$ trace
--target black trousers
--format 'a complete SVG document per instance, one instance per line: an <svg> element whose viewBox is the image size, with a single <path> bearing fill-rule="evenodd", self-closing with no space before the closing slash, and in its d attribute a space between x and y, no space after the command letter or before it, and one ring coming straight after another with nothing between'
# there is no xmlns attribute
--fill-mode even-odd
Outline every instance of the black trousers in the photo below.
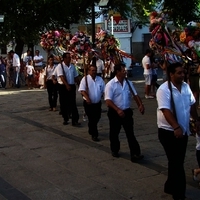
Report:
<svg viewBox="0 0 200 200"><path fill-rule="evenodd" d="M87 104L87 103L84 99L83 103L83 107L84 105L85 112L88 118L88 133L94 137L98 137L98 130L97 125L101 117L101 103L102 105L101 100L99 103L91 104Z"/></svg>
<svg viewBox="0 0 200 200"><path fill-rule="evenodd" d="M184 136L183 138L176 138L173 131L171 131L159 128L158 131L158 137L165 151L168 161L168 177L164 187L164 191L172 194L174 198L183 198L185 197L186 185L186 180L184 168L184 162L186 151L188 139L188 136Z"/></svg>
<svg viewBox="0 0 200 200"><path fill-rule="evenodd" d="M121 125L124 128L128 142L131 156L136 155L140 155L141 153L140 147L138 142L134 134L133 125L133 112L130 108L125 110L124 109L125 116L126 117L122 118L118 115L116 111L110 108L109 108L108 112L107 116L108 114L110 129L109 135L110 143L110 147L112 152L117 152L120 150L120 146L119 135L121 129Z"/></svg>
<svg viewBox="0 0 200 200"><path fill-rule="evenodd" d="M69 115L72 115L72 124L77 123L79 119L79 115L76 103L76 88L75 84L73 85L69 85L71 86L71 90L69 91L67 90L65 85L59 84L59 89L60 103L60 107L63 119L65 120L63 121L68 121L69 119Z"/></svg>
<svg viewBox="0 0 200 200"><path fill-rule="evenodd" d="M50 107L51 108L56 108L57 104L58 94L58 85L53 83L53 81L51 80L47 80L46 83L48 95L48 99Z"/></svg>

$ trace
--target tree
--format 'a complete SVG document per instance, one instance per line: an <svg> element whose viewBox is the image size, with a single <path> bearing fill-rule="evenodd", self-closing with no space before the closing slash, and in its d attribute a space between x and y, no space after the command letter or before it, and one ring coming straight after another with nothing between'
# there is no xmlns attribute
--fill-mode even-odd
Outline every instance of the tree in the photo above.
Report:
<svg viewBox="0 0 200 200"><path fill-rule="evenodd" d="M15 38L17 45L15 51L20 55L22 51L24 44L37 44L39 37L39 33L45 30L53 29L61 27L69 28L69 24L76 23L81 19L86 20L90 18L91 20L91 9L95 2L97 6L100 0L16 0L1 0L0 14L4 15L4 23L1 24L0 29L0 33L1 43L5 44L9 41ZM147 22L149 13L154 9L156 5L160 5L161 0L130 0L126 1L118 0L110 0L108 4L108 9L113 9L119 12L124 17L130 17L135 18L141 22ZM199 14L196 8L200 0L192 0L188 2L187 1L183 3L179 0L165 0L162 5L163 5L162 9L168 10L171 17L174 22L179 24L184 23L193 19L198 19Z"/></svg>
<svg viewBox="0 0 200 200"><path fill-rule="evenodd" d="M188 22L193 21L199 21L200 19L200 14L199 9L200 1L198 0L183 1L181 0L165 0L163 3L163 10L167 11L171 19L174 23L175 25L179 26L183 26L187 24Z"/></svg>

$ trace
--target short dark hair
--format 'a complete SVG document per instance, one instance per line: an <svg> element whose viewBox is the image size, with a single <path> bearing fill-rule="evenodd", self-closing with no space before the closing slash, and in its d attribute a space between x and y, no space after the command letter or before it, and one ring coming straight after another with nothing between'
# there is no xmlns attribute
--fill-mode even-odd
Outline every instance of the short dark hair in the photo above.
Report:
<svg viewBox="0 0 200 200"><path fill-rule="evenodd" d="M71 55L70 54L69 52L64 52L66 53L63 53L62 57L63 59L67 57L67 55Z"/></svg>
<svg viewBox="0 0 200 200"><path fill-rule="evenodd" d="M9 53L15 53L14 50L10 50Z"/></svg>
<svg viewBox="0 0 200 200"><path fill-rule="evenodd" d="M150 49L146 49L145 55L151 53L152 51Z"/></svg>
<svg viewBox="0 0 200 200"><path fill-rule="evenodd" d="M54 58L54 56L52 54L48 56L48 60L51 58L55 59Z"/></svg>
<svg viewBox="0 0 200 200"><path fill-rule="evenodd" d="M120 64L116 64L114 67L114 74L118 73L117 72L117 71L121 71L121 70L123 66L123 68L127 66L123 63L118 63Z"/></svg>
<svg viewBox="0 0 200 200"><path fill-rule="evenodd" d="M176 70L177 69L175 68L182 67L182 64L180 62L176 62L176 63L169 64L167 68L168 75L170 75L170 73L174 74Z"/></svg>

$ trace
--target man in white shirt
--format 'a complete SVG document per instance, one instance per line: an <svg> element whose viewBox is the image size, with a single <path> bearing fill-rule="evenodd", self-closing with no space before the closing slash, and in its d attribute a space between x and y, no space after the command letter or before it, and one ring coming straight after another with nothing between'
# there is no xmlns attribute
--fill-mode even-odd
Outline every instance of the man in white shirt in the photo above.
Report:
<svg viewBox="0 0 200 200"><path fill-rule="evenodd" d="M18 55L12 50L9 52L9 54L12 60L12 67L14 71L14 81L15 87L19 88L20 87L19 82L20 65L20 59Z"/></svg>
<svg viewBox="0 0 200 200"><path fill-rule="evenodd" d="M104 78L104 74L105 70L104 62L99 58L95 56L94 58L93 56L91 63L89 64L96 65L97 69L97 76L99 76L103 78Z"/></svg>
<svg viewBox="0 0 200 200"><path fill-rule="evenodd" d="M119 139L119 135L122 125L124 129L127 137L130 150L131 158L131 162L136 162L144 158L142 154L141 156L141 152L139 144L134 134L133 125L133 112L131 108L132 96L136 103L141 114L144 114L144 106L133 85L132 82L126 79L126 75L125 64L118 64L114 66L114 71L116 76L107 83L105 89L105 100L108 107L108 115L110 127L109 137L110 139L110 146L113 157L119 157L120 143Z"/></svg>
<svg viewBox="0 0 200 200"><path fill-rule="evenodd" d="M24 56L21 57L23 60L25 67L27 65L29 60L33 61L32 60L31 51L30 50L26 50L28 51L22 55Z"/></svg>
<svg viewBox="0 0 200 200"><path fill-rule="evenodd" d="M40 51L38 50L36 50L35 53L35 55L33 59L34 63L34 67L36 71L37 70L40 72L43 68L43 61L44 59L42 55L40 55Z"/></svg>
<svg viewBox="0 0 200 200"><path fill-rule="evenodd" d="M102 78L96 75L97 73L97 67L92 65L90 65L88 69L88 75L82 78L78 91L82 94L83 98L84 99L83 104L85 111L86 114L88 118L88 131L91 136L93 141L99 141L98 136L98 132L97 125L101 117L101 104L102 106L101 98L104 92L105 84Z"/></svg>
<svg viewBox="0 0 200 200"><path fill-rule="evenodd" d="M150 95L151 86L152 76L152 68L150 58L151 54L151 50L149 48L148 50L147 48L146 53L142 60L142 65L144 69L144 73L142 74L144 74L145 82L145 97L146 99L150 99L154 98L154 97Z"/></svg>
<svg viewBox="0 0 200 200"><path fill-rule="evenodd" d="M175 63L167 66L168 76L168 81L164 82L158 89L156 94L157 98L158 105L157 112L158 136L160 142L165 150L168 161L168 177L165 183L164 188L164 192L172 195L174 199L185 199L186 179L184 169L184 162L188 139L188 135L190 135L189 124L190 114L196 122L196 129L200 131L200 123L195 104L195 99L190 88L188 84L184 82L184 69L181 63Z"/></svg>
<svg viewBox="0 0 200 200"><path fill-rule="evenodd" d="M56 68L57 77L59 92L61 113L64 120L63 125L67 125L69 120L69 116L72 115L72 126L77 126L78 128L81 124L77 121L79 120L79 115L76 103L76 87L75 83L79 84L78 72L73 64L71 64L71 57L70 53L64 53L63 56L63 60Z"/></svg>

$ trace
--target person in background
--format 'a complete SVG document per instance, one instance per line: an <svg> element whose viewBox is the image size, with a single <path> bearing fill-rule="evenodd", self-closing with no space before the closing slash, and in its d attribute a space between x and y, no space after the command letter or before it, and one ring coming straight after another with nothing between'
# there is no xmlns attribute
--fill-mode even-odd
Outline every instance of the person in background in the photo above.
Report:
<svg viewBox="0 0 200 200"><path fill-rule="evenodd" d="M38 85L40 89L44 89L45 87L44 88L45 82L44 77L45 71L43 68L41 71L40 69L39 76Z"/></svg>
<svg viewBox="0 0 200 200"><path fill-rule="evenodd" d="M9 52L9 54L12 60L12 66L14 78L14 86L18 88L20 87L19 81L20 65L21 65L19 56L12 50Z"/></svg>
<svg viewBox="0 0 200 200"><path fill-rule="evenodd" d="M162 74L163 84L166 80L167 82L167 62L164 60L162 60L158 62L159 67L163 70L163 76Z"/></svg>
<svg viewBox="0 0 200 200"><path fill-rule="evenodd" d="M32 60L29 60L26 66L26 73L27 81L28 89L33 89L34 85L34 76L35 70L34 69Z"/></svg>
<svg viewBox="0 0 200 200"><path fill-rule="evenodd" d="M54 71L56 67L54 64L54 57L55 56L51 55L48 57L48 61L47 65L44 70L44 83L45 83L44 87L47 88L48 96L49 107L49 111L56 111L57 104L58 92L57 88L57 84L54 84L53 81L52 76Z"/></svg>
<svg viewBox="0 0 200 200"><path fill-rule="evenodd" d="M159 85L157 82L157 74L158 66L158 62L155 61L155 58L152 54L151 58L152 72L151 88L151 92L154 97L156 93L156 89L158 89Z"/></svg>
<svg viewBox="0 0 200 200"><path fill-rule="evenodd" d="M33 57L35 71L39 71L39 74L42 70L43 68L43 61L44 59L42 55L40 55L40 51L38 50L36 50L35 53L34 59Z"/></svg>
<svg viewBox="0 0 200 200"><path fill-rule="evenodd" d="M74 126L78 127L81 125L78 121L79 119L79 115L76 103L76 87L75 83L79 84L78 72L73 64L71 64L71 56L69 52L63 54L63 61L59 64L58 64L56 72L57 74L57 78L59 86L60 105L61 111L62 116L64 120L63 125L67 125L69 120L69 116L72 115L72 126Z"/></svg>
<svg viewBox="0 0 200 200"><path fill-rule="evenodd" d="M199 168L192 169L193 179L195 181L199 182L199 187L200 185L200 178L198 177L200 173L200 133L196 133L196 157L198 165Z"/></svg>
<svg viewBox="0 0 200 200"><path fill-rule="evenodd" d="M96 60L97 74L97 76L99 76L103 78L104 78L105 70L105 68L103 60L101 60L101 59L97 57Z"/></svg>
<svg viewBox="0 0 200 200"><path fill-rule="evenodd" d="M12 64L12 60L10 55L8 53L7 55L4 61L5 61L6 69L6 84L5 88L11 88L12 86L12 79L11 75L12 71L11 73Z"/></svg>
<svg viewBox="0 0 200 200"><path fill-rule="evenodd" d="M136 162L140 160L144 157L141 153L140 146L134 134L133 125L133 112L130 107L132 102L132 95L136 103L141 114L144 114L144 106L133 85L132 82L126 79L126 75L125 64L118 64L114 66L115 77L108 82L105 87L105 100L108 107L108 111L107 115L108 115L110 129L109 134L111 152L113 157L119 157L120 144L119 137L121 126L124 128L128 142L130 150L131 160L132 162Z"/></svg>
<svg viewBox="0 0 200 200"><path fill-rule="evenodd" d="M25 86L26 84L26 75L24 74L26 74L25 70L26 71L25 67L26 69L26 66L22 59L21 59L20 63L20 67L19 80L21 86Z"/></svg>
<svg viewBox="0 0 200 200"><path fill-rule="evenodd" d="M1 55L0 60L0 86L5 89L6 85L6 65L4 60Z"/></svg>
<svg viewBox="0 0 200 200"><path fill-rule="evenodd" d="M181 63L174 63L169 65L167 69L168 81L164 82L158 89L156 94L158 106L157 111L158 137L160 142L164 149L168 160L168 176L164 186L164 192L172 195L174 200L181 200L185 199L186 184L186 180L184 168L184 162L186 151L188 139L188 135L190 135L189 123L190 119L190 115L195 120L196 124L196 129L200 131L200 123L195 104L195 99L191 90L188 84L184 80L184 69ZM172 102L172 96L173 100L174 104Z"/></svg>
<svg viewBox="0 0 200 200"><path fill-rule="evenodd" d="M200 61L196 52L193 52L191 53L192 57L192 61L189 65L188 72L188 82L195 98L196 100L196 105L198 108L199 100L199 82L200 78L199 80L200 70Z"/></svg>
<svg viewBox="0 0 200 200"><path fill-rule="evenodd" d="M152 75L152 67L150 58L151 56L151 51L152 50L148 49L147 48L146 53L142 60L142 65L144 69L144 73L142 74L144 74L145 82L145 97L146 99L150 99L155 98L151 95L150 94L151 87Z"/></svg>
<svg viewBox="0 0 200 200"><path fill-rule="evenodd" d="M27 65L29 60L31 60L32 62L33 59L31 55L31 51L29 50L28 49L25 55L23 54L22 60L23 60L25 67Z"/></svg>
<svg viewBox="0 0 200 200"><path fill-rule="evenodd" d="M81 81L80 83L79 90L78 90L82 95L84 100L83 103L84 109L86 114L88 118L88 133L92 136L92 140L95 141L99 141L98 136L98 130L97 125L101 117L101 104L102 106L101 98L104 92L105 84L103 80L100 76L97 76L97 67L92 65L90 65L88 69L88 75L84 76Z"/></svg>

